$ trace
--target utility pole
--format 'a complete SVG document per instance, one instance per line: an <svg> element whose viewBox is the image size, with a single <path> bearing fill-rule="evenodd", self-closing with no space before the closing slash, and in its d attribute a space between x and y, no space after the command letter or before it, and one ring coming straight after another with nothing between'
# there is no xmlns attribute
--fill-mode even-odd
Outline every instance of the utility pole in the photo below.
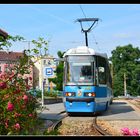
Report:
<svg viewBox="0 0 140 140"><path fill-rule="evenodd" d="M27 42L28 44L28 49L29 53L27 54L28 56L28 61L27 59L28 63L29 68L28 69L32 68L29 66L30 62L30 45L31 41L27 41L25 40L21 42ZM28 78L28 85L29 83L29 76ZM25 48L24 51L26 50ZM32 76L33 78L33 73Z"/></svg>
<svg viewBox="0 0 140 140"><path fill-rule="evenodd" d="M124 96L127 96L127 92L126 85L126 74L124 72Z"/></svg>
<svg viewBox="0 0 140 140"><path fill-rule="evenodd" d="M28 44L28 66L29 64L30 59L29 61L30 57L29 59L30 56L30 45L32 41L25 41L27 40L21 42L27 42ZM26 50L25 48L24 50Z"/></svg>
<svg viewBox="0 0 140 140"><path fill-rule="evenodd" d="M110 63L111 76L112 82L112 91L114 87L114 74L113 67L113 63Z"/></svg>
<svg viewBox="0 0 140 140"><path fill-rule="evenodd" d="M30 43L33 41L21 41L23 42L27 42L28 43L28 47L29 53L28 55L30 55Z"/></svg>

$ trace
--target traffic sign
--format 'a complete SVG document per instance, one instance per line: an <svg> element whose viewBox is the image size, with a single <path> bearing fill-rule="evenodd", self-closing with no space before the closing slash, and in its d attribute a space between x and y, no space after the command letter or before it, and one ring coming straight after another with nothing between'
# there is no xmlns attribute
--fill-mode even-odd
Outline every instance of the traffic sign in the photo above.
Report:
<svg viewBox="0 0 140 140"><path fill-rule="evenodd" d="M53 77L54 75L54 73L53 68L49 67L45 67L44 70L44 75L47 77Z"/></svg>

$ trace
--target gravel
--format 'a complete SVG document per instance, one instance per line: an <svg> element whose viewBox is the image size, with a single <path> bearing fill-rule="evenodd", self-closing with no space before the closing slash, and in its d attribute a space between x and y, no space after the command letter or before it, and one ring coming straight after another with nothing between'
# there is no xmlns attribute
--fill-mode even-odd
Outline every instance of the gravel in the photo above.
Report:
<svg viewBox="0 0 140 140"><path fill-rule="evenodd" d="M100 135L95 129L94 130L92 126L93 118L92 121L90 120L84 120L86 119L82 120L83 119L79 120L77 119L71 120L70 117L68 117L64 119L61 126L60 126L58 130L60 134L60 135L71 136L98 136Z"/></svg>

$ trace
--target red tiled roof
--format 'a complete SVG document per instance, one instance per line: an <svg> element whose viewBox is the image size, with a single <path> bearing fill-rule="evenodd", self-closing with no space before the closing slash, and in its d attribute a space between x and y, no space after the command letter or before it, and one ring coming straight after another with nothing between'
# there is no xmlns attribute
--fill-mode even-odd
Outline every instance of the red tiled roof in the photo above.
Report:
<svg viewBox="0 0 140 140"><path fill-rule="evenodd" d="M0 36L3 36L5 39L8 35L8 33L7 33L1 29L0 30Z"/></svg>
<svg viewBox="0 0 140 140"><path fill-rule="evenodd" d="M12 61L16 61L17 60L24 55L23 52L12 52L0 51L0 60L5 61L7 60Z"/></svg>

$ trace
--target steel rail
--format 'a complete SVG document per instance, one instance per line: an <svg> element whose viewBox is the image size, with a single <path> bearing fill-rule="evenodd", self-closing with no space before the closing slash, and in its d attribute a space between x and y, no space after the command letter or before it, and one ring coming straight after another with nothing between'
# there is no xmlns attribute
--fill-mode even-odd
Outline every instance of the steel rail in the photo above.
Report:
<svg viewBox="0 0 140 140"><path fill-rule="evenodd" d="M93 121L93 125L92 125L95 130L99 132L99 134L106 136L110 136L112 135L108 133L99 126L98 127L97 121L97 117L94 117ZM62 125L62 120L67 117L68 117L68 114L65 114L67 115L63 115L65 116L60 119L56 121L48 128L48 132L54 131L56 129L61 125ZM65 111L58 114L62 114L67 113Z"/></svg>
<svg viewBox="0 0 140 140"><path fill-rule="evenodd" d="M104 129L103 131L103 127L102 129L97 123L97 117L94 117L93 122L93 128L94 128L102 135L107 136L111 136L111 134L107 133Z"/></svg>
<svg viewBox="0 0 140 140"><path fill-rule="evenodd" d="M63 116L65 117L60 118L62 119L57 120L48 128L48 132L54 131L56 129L62 124L62 120L68 116L67 114L65 115ZM66 113L64 110L62 113L61 111L58 115Z"/></svg>

